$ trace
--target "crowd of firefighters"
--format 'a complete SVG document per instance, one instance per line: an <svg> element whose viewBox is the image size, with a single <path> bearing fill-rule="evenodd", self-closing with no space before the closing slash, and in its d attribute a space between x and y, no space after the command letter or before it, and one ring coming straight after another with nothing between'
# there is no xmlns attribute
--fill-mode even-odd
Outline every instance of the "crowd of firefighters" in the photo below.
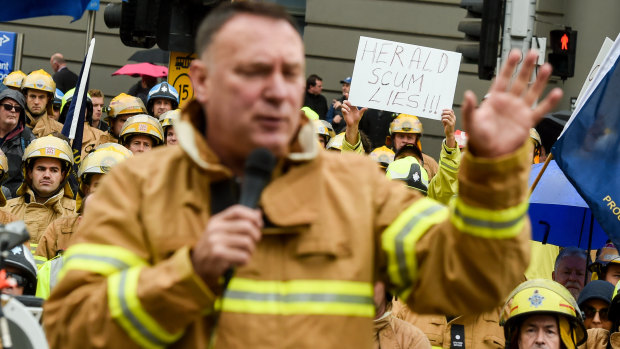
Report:
<svg viewBox="0 0 620 349"><path fill-rule="evenodd" d="M11 250L5 264L12 286L4 289L4 293L48 298L63 275L64 254L78 231L85 210L99 205L92 199L103 178L117 164L159 146L177 146L178 142L195 142L195 130L180 121L179 96L174 87L163 81L151 89L145 106L141 99L123 93L113 98L107 108L103 107L103 93L91 89L87 98L80 162L74 172L75 159L70 140L62 134L75 90L59 93L51 76L41 69L27 75L18 71L9 74L3 81L8 88L0 93L0 167L3 184L0 200L0 221L4 224L23 219L30 234L30 242ZM360 338L373 337L376 348L575 348L582 345L588 348L620 347L620 337L616 337L620 322L620 300L617 283L609 269L620 262L618 251L611 245L599 251L588 278L597 279L576 292L569 291L563 284L547 279L533 278L515 287L503 306L482 314L421 315L413 312L406 304L411 280L397 267L410 268L402 264L385 272L393 279L402 281L400 293L395 296L381 280L374 283L374 333L356 333ZM439 162L421 151L422 123L415 115L394 115L385 144L374 149L358 129L363 112L344 101L339 106L347 128L337 135L331 123L320 119L312 109L302 108L315 133L305 154L329 151L366 154L376 162L376 171L390 179L405 182L407 189L464 212L466 219L452 221L456 228L465 231L488 218L455 198L459 193L459 170L467 145L467 134L456 129L453 110L444 110L442 116L445 138L441 145ZM128 305L119 304L112 317L122 319L128 307L143 310L135 321L149 324L142 333L130 317L118 322L140 346L157 347L179 340L181 335L169 333L145 313L138 300L137 279L144 262L119 246L96 242L91 244L81 242L70 254L73 259L65 285L94 285L105 276L109 287L124 288L123 280L133 280L135 302ZM406 225L423 221L426 230L441 222L448 215L431 201L418 200L417 195L403 198L429 207L409 209L411 221L400 222L392 211L389 220L401 228L386 228L383 239L411 239ZM523 229L524 205L520 204L496 217L494 231L503 236L492 243L511 243ZM170 281L170 292L180 292L163 300L161 307L183 301L179 294L190 298L205 289L195 290L196 278L194 271L189 278ZM182 274L187 266L187 251L181 249L166 252L172 263L162 267L173 275ZM416 258L429 258L426 253L452 241L434 241L432 246L410 251L393 251L384 246L388 257L398 261L402 254L411 254L415 269ZM483 292L497 287L482 276L489 284L476 285L477 279L452 290L436 289L442 295L462 293L471 298L477 286ZM520 147L515 158L528 149L534 149L527 156L535 163L545 157L540 138L533 128L530 133L531 146ZM266 286L243 275L233 279L229 289L240 294L253 292L252 285ZM203 160L213 155L198 144L196 154L187 153L193 162L206 164L203 173L219 171ZM356 304L360 308L327 309L325 315L353 314L349 320L355 322L360 311L366 315L368 304ZM119 278L105 258L137 263ZM349 282L346 297L363 300L364 291L359 283ZM302 279L318 296L322 290L339 284ZM192 213L205 209L191 197L204 194L196 192L183 198ZM296 246L298 254L325 247L319 242ZM439 270L467 273L468 266L433 266ZM58 293L54 311L56 317L64 311L57 300L70 291L67 286ZM539 266L559 273L558 265L570 250L558 254L554 266ZM484 172L491 178L501 172L488 160ZM122 222L125 213L111 206L106 213ZM194 102L186 110L196 129L206 128L192 117ZM244 15L264 26L273 24L258 15ZM190 303L185 311L204 315L204 310ZM191 182L202 174L191 173L178 180ZM154 182L143 192L148 198L159 184ZM198 343L202 337L191 332L187 343ZM136 236L126 236L119 240L138 240L142 231L131 231ZM218 340L229 344L235 341L224 333ZM247 311L255 315L263 310L232 309L231 313ZM433 281L427 279L423 292L430 300L429 285ZM85 298L96 289L83 289L79 296ZM432 228L439 239L452 236ZM486 236L477 236L471 240L475 247ZM332 255L344 254L336 242ZM531 68L535 59L527 56L525 66ZM168 217L168 213L162 210L148 214ZM462 301L455 309L473 308ZM55 328L55 337L61 338L63 329ZM101 333L119 330L102 326ZM263 203L269 210L271 204L269 196ZM519 252L512 252L512 259L521 259ZM442 297L432 306L450 301ZM137 228L151 224L144 219ZM180 127L185 127L184 138L180 137ZM423 300L417 300L418 307L424 309ZM156 284L166 290L168 282ZM517 169L518 160L509 160ZM513 70L518 59L512 57ZM267 244L276 240L266 236ZM509 251L494 251L498 256ZM475 162L473 155L465 164ZM163 242L152 239L153 246ZM113 197L112 192L99 195ZM319 347L322 338L315 338Z"/></svg>

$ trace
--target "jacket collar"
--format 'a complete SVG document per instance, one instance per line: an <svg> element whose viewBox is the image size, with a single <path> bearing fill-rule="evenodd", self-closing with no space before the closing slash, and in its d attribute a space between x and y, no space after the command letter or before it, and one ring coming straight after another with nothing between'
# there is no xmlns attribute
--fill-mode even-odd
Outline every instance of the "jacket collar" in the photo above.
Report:
<svg viewBox="0 0 620 349"><path fill-rule="evenodd" d="M320 145L311 122L300 112L301 126L290 147L291 151L285 159L280 159L272 175L272 180L262 193L260 204L269 221L277 226L292 226L307 225L314 221L318 215L320 205L317 195L299 195L299 194L319 189L322 177L317 175L316 169L323 159L320 153ZM199 103L194 100L187 104L184 109L180 120L174 122L175 131L181 148L193 162L202 170L209 172L212 182L232 177L232 171L223 165L216 155L209 147L205 138L206 130L206 117ZM279 233L276 228L272 233Z"/></svg>
<svg viewBox="0 0 620 349"><path fill-rule="evenodd" d="M49 208L51 208L58 213L62 213L61 199L65 196L65 192L62 188L58 193L48 198L45 202L41 204ZM26 191L27 192L23 194L25 203L36 203L36 198L34 192L29 186Z"/></svg>
<svg viewBox="0 0 620 349"><path fill-rule="evenodd" d="M196 100L191 100L184 109L180 120L174 122L175 132L178 133L179 144L184 151L192 160L197 165L201 168L207 170L224 170L230 173L230 170L224 167L219 160L216 155L209 147L205 138L206 130L206 117L202 108ZM291 151L287 157L286 162L305 162L313 160L317 155L320 147L317 140L317 137L310 121L300 112L300 117L302 121L300 128L290 147ZM285 164L280 160L280 165Z"/></svg>

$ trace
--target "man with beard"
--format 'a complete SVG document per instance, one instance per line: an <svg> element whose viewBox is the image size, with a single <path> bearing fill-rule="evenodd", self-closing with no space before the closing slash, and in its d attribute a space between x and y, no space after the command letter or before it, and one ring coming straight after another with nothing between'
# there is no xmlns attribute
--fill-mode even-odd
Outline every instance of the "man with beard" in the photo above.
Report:
<svg viewBox="0 0 620 349"><path fill-rule="evenodd" d="M586 260L587 256L585 251L576 247L569 247L563 249L558 255L555 262L555 267L552 276L553 280L563 285L567 289L568 289L575 299L578 299L580 293L584 286L586 269Z"/></svg>

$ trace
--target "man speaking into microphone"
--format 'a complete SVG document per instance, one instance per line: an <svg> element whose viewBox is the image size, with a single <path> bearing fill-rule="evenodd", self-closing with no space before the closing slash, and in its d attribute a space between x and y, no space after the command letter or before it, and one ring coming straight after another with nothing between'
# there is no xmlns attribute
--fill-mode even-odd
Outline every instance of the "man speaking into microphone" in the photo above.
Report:
<svg viewBox="0 0 620 349"><path fill-rule="evenodd" d="M449 209L382 175L370 159L357 155L320 151L312 125L300 112L304 93L305 60L302 40L289 16L279 7L264 3L236 2L214 9L198 31L195 48L200 57L191 64L190 73L196 98L184 108L181 121L174 126L181 146L163 148L127 161L114 168L104 179L87 210L73 244L66 252L64 275L45 305L44 324L51 348L208 348L372 348L373 284L381 280L416 312L452 315L486 311L498 305L523 276L528 260L527 182L529 167L528 130L560 100L561 92L555 89L532 109L541 94L552 69L547 64L539 69L537 81L528 86L537 55L527 54L513 84L509 81L521 56L513 52L490 89L490 96L478 107L473 92L466 93L462 109L465 128L470 138L459 176L459 195ZM244 186L247 159L256 148L267 148L277 160L264 189L259 185ZM248 186L261 194L257 209L235 204ZM361 112L345 102L344 117L353 120L361 118Z"/></svg>

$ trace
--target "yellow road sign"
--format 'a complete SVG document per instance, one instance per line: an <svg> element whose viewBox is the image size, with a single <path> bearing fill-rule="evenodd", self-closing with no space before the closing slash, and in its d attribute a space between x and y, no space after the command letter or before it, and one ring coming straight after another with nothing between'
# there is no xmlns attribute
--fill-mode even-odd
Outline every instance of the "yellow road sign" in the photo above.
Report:
<svg viewBox="0 0 620 349"><path fill-rule="evenodd" d="M180 101L179 108L182 108L187 102L189 100L193 98L193 88L188 74L191 61L197 57L196 54L173 51L170 53L169 66L168 83L172 85L178 92Z"/></svg>

